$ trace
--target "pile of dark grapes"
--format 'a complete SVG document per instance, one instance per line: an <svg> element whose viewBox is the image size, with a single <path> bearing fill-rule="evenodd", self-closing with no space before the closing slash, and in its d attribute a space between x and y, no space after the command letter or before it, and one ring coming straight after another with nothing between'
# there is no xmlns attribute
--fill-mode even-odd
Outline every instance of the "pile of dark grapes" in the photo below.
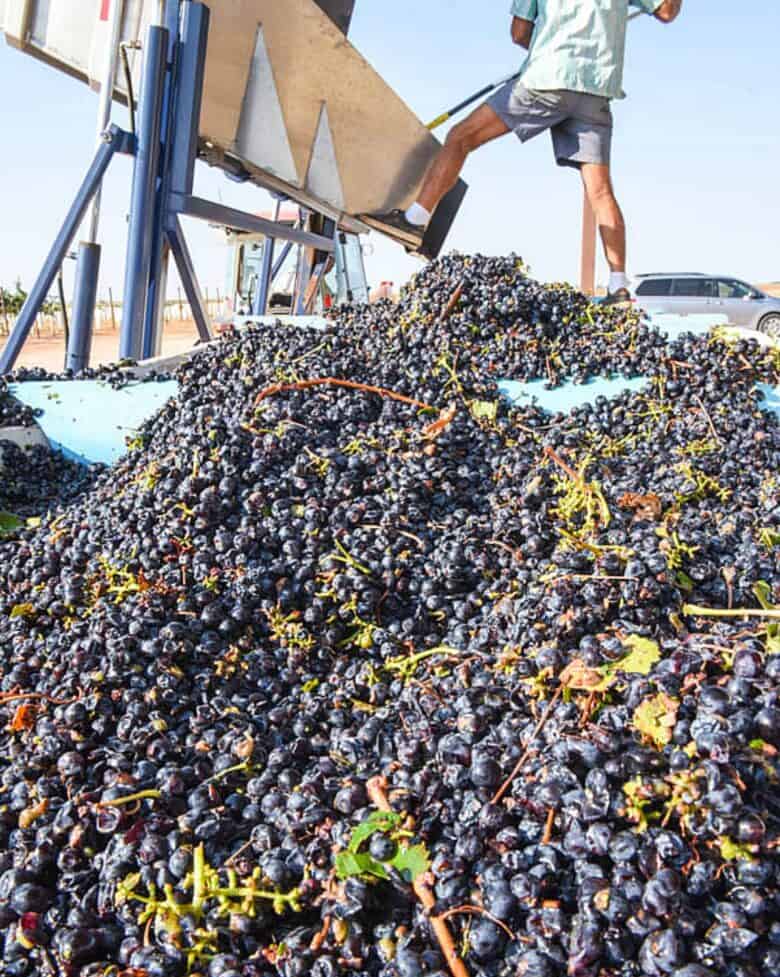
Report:
<svg viewBox="0 0 780 977"><path fill-rule="evenodd" d="M13 373L8 375L9 379L17 382L32 381L38 382L49 381L94 380L103 382L115 389L121 389L134 382L158 382L171 379L171 373L165 370L144 370L140 375L136 372L137 362L132 360L123 360L115 363L89 367L75 374L70 368L60 371L49 371L42 367L28 366L19 367Z"/></svg>
<svg viewBox="0 0 780 977"><path fill-rule="evenodd" d="M20 426L26 427L34 424L34 413L31 407L23 404L10 394L7 381L0 375L0 429L9 427Z"/></svg>
<svg viewBox="0 0 780 977"><path fill-rule="evenodd" d="M476 977L772 977L780 973L780 429L776 415L761 410L758 382L780 383L780 357L751 343L689 336L669 345L634 314L594 309L569 288L545 288L524 277L515 258L455 258L433 264L414 281L399 304L343 310L326 330L247 328L202 351L179 371L180 393L144 427L128 454L84 495L0 545L0 920L3 975L86 977L444 977L449 969L431 922L449 931L463 972ZM551 384L613 374L649 376L646 389L555 416L502 400L495 379L541 377Z"/></svg>
<svg viewBox="0 0 780 977"><path fill-rule="evenodd" d="M87 489L102 466L87 467L64 457L60 452L53 451L43 444L23 448L14 442L3 439L0 429L0 511L21 518L36 518L59 505L72 501Z"/></svg>

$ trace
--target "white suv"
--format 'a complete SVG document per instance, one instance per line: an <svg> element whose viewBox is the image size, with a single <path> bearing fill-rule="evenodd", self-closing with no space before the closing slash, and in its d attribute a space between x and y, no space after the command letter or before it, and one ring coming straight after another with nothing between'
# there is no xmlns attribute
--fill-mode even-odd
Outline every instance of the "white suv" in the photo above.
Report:
<svg viewBox="0 0 780 977"><path fill-rule="evenodd" d="M759 330L775 338L780 338L780 300L767 295L749 284L731 277L692 273L639 275L635 291L636 301L641 308L650 313L670 313L680 315L713 313L727 316L730 324Z"/></svg>

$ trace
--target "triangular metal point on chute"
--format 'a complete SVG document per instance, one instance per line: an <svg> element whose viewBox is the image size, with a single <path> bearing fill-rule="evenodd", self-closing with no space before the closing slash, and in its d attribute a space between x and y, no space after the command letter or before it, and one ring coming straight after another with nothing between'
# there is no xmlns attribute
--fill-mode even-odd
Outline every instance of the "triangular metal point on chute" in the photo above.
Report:
<svg viewBox="0 0 780 977"><path fill-rule="evenodd" d="M274 175L287 182L302 184L298 174L287 134L287 130L272 66L262 26L258 26L254 53L242 107L236 144L239 154L250 158L263 158L266 168Z"/></svg>
<svg viewBox="0 0 780 977"><path fill-rule="evenodd" d="M345 209L344 195L333 136L330 125L327 104L323 103L314 140L305 187L308 192L317 197L330 201L341 210Z"/></svg>

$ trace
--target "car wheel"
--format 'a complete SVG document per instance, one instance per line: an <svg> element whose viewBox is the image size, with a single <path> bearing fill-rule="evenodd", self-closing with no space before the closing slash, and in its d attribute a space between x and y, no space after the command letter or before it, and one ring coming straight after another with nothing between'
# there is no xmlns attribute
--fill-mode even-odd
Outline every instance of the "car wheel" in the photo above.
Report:
<svg viewBox="0 0 780 977"><path fill-rule="evenodd" d="M772 313L763 317L758 324L758 329L775 339L780 339L780 313Z"/></svg>

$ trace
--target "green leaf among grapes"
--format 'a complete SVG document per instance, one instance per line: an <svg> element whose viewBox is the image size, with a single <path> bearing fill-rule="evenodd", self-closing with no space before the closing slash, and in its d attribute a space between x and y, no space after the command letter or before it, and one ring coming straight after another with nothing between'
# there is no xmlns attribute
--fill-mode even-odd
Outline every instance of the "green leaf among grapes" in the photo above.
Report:
<svg viewBox="0 0 780 977"><path fill-rule="evenodd" d="M0 536L12 533L23 525L23 520L18 516L12 513L0 509Z"/></svg>
<svg viewBox="0 0 780 977"><path fill-rule="evenodd" d="M629 654L623 659L607 667L613 670L633 674L648 675L654 665L661 660L661 652L657 642L635 635L629 635L623 642L624 646L630 649Z"/></svg>
<svg viewBox="0 0 780 977"><path fill-rule="evenodd" d="M336 873L340 879L360 876L382 880L390 880L389 866L397 872L408 882L413 882L420 875L426 872L430 864L429 852L424 844L407 844L406 840L412 836L404 830L402 817L394 812L375 811L353 830L347 850L337 853L335 860ZM395 841L399 841L395 856L386 862L380 862L367 851L360 850L377 833L386 834Z"/></svg>
<svg viewBox="0 0 780 977"><path fill-rule="evenodd" d="M22 604L18 604L13 606L10 612L10 618L26 618L34 616L36 612L34 605L30 603L26 603Z"/></svg>
<svg viewBox="0 0 780 977"><path fill-rule="evenodd" d="M632 634L622 642L629 651L627 655L615 662L597 668L591 668L579 659L573 660L561 674L560 681L565 688L595 693L608 691L614 684L619 673L648 675L653 667L661 658L660 648L656 642Z"/></svg>
<svg viewBox="0 0 780 977"><path fill-rule="evenodd" d="M763 610L770 612L780 611L780 606L773 604L773 594L771 586L765 580L760 580L753 586L753 594ZM772 623L767 624L767 649L769 654L773 654L780 653L780 623Z"/></svg>
<svg viewBox="0 0 780 977"><path fill-rule="evenodd" d="M663 693L659 694L643 701L633 714L633 726L642 738L656 746L660 750L671 742L679 708L679 701Z"/></svg>
<svg viewBox="0 0 780 977"><path fill-rule="evenodd" d="M358 852L362 845L377 833L391 834L401 826L401 816L394 812L375 811L370 815L354 829L349 843L348 850L354 853Z"/></svg>
<svg viewBox="0 0 780 977"><path fill-rule="evenodd" d="M770 611L779 609L772 601L773 594L770 586L765 580L760 580L753 586L753 593L759 603L764 610Z"/></svg>
<svg viewBox="0 0 780 977"><path fill-rule="evenodd" d="M357 853L350 851L344 851L336 855L335 865L337 874L340 879L345 879L360 876L369 876L385 880L390 878L384 865L376 860L369 853Z"/></svg>
<svg viewBox="0 0 780 977"><path fill-rule="evenodd" d="M691 593L694 588L694 584L691 578L687 574L682 571L679 571L676 576L676 583L681 589L687 593Z"/></svg>
<svg viewBox="0 0 780 977"><path fill-rule="evenodd" d="M397 854L390 864L400 873L407 882L412 883L427 871L430 865L430 859L428 851L425 845L421 843L406 848L400 847Z"/></svg>
<svg viewBox="0 0 780 977"><path fill-rule="evenodd" d="M750 740L749 746L752 750L772 756L777 755L777 749L773 746L761 738Z"/></svg>

